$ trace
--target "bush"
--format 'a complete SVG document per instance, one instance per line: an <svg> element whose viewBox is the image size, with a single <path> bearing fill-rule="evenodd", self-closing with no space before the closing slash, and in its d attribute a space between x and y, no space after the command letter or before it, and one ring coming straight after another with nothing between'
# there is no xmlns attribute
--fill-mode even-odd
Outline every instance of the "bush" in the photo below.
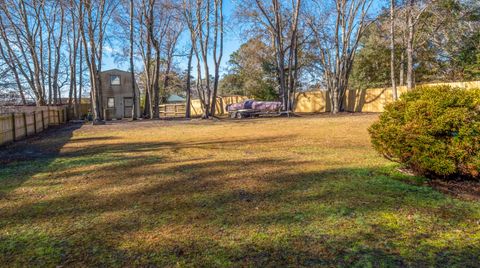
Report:
<svg viewBox="0 0 480 268"><path fill-rule="evenodd" d="M377 122L372 125L369 130L374 148L389 159L402 163L417 173L430 177L440 177L447 179L460 177L465 178L480 178L480 89L463 89L446 86L436 86L420 88L402 95L398 101L386 105L385 110Z"/></svg>

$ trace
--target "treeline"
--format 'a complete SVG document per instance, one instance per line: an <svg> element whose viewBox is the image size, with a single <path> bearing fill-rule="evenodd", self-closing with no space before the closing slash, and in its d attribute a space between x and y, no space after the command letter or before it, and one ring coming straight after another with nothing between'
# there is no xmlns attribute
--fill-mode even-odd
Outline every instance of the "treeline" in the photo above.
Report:
<svg viewBox="0 0 480 268"><path fill-rule="evenodd" d="M356 88L365 88L391 85L393 69L393 78L397 85L412 87L415 83L468 81L480 79L480 1L469 1L441 0L432 2L416 8L412 1L393 3L394 10L383 10L379 17L369 28L364 37L360 40L362 48L358 51L351 78L351 85ZM392 43L392 33L394 38Z"/></svg>
<svg viewBox="0 0 480 268"><path fill-rule="evenodd" d="M223 49L223 0L200 1L192 0L37 0L6 0L0 2L0 74L2 90L18 93L18 97L24 105L29 97L34 99L37 105L69 104L78 115L78 105L87 87L87 96L91 99L94 121L103 121L102 84L100 77L104 63L105 50L123 51L120 56L130 61L130 69L143 90L144 116L150 118L159 118L158 105L166 99L168 88L179 88L178 78L183 77L188 96L190 97L192 58L196 59L197 71L196 94L202 101L206 118L215 112L210 100L216 97L220 72L220 65ZM174 57L180 56L189 58L188 71L183 75L175 66ZM179 40L182 33L189 36L188 49L179 48ZM142 70L135 70L135 63L142 62ZM213 83L204 78L213 76ZM68 87L68 94L64 93L65 87ZM212 59L215 66L209 66Z"/></svg>
<svg viewBox="0 0 480 268"><path fill-rule="evenodd" d="M346 87L357 89L388 86L404 85L413 88L416 83L444 81L464 81L480 79L480 2L473 0L441 0L433 1L404 0L387 2L373 1L309 1L302 6L298 30L296 82L297 87L292 90L306 90L322 88L334 93L332 102L345 92ZM263 99L278 99L279 96L275 47L268 24L268 17L263 18L261 10L256 7L258 0L240 6L237 10L237 16L243 24L250 22L244 32L248 34L249 40L230 56L227 73L221 83L221 92L247 95ZM288 48L291 38L290 31L285 31L284 42ZM289 17L291 7L282 12L284 19ZM354 16L350 11L357 12Z"/></svg>
<svg viewBox="0 0 480 268"><path fill-rule="evenodd" d="M130 69L142 90L143 116L149 118L159 118L158 105L166 100L168 94L181 92L189 101L192 96L200 99L204 111L203 118L209 118L215 114L214 100L219 92L251 95L261 99L281 100L284 111L292 109L295 92L319 87L330 91L332 112L342 111L342 99L347 89L391 84L407 84L410 89L417 82L440 80L457 80L478 79L480 64L479 42L480 4L477 0L408 0L384 2L369 0L295 0L291 1L271 0L248 0L236 2L233 14L224 15L225 6L234 3L220 0L3 0L0 4L0 90L15 92L24 104L30 96L39 105L66 103L74 108L76 115L82 96L91 97L95 121L102 121L101 76L105 53L115 51L118 57L130 63ZM221 77L225 35L228 31L232 34L241 34L247 41L230 58L225 76ZM187 62L187 68L180 68L179 61Z"/></svg>

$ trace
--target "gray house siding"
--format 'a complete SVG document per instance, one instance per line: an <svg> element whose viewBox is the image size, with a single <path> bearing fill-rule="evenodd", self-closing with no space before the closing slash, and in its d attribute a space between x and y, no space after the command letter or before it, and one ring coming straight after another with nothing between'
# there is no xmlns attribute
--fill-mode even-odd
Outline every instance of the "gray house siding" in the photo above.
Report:
<svg viewBox="0 0 480 268"><path fill-rule="evenodd" d="M114 69L105 71L100 74L102 86L102 101L106 118L107 120L117 118L115 119L127 118L131 117L132 96L133 98L132 89L131 73L129 72ZM137 116L140 116L140 93L135 82L135 86L137 91L137 101L136 110ZM112 77L119 78L120 84L118 85L112 82ZM112 102L113 98L113 107L109 106ZM115 83L119 80L115 79Z"/></svg>

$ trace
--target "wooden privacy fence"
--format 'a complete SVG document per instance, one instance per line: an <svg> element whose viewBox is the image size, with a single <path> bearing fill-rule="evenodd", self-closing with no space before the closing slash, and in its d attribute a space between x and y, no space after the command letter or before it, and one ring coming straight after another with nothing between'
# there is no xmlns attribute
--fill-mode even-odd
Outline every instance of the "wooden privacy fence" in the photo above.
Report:
<svg viewBox="0 0 480 268"><path fill-rule="evenodd" d="M347 90L343 102L343 108L349 112L383 112L386 104L393 102L392 88L385 87L387 88L375 88L360 90ZM295 103L294 112L299 113L309 113L330 112L330 106L329 93L325 91L314 91L308 92L297 93L295 97ZM450 86L468 89L473 88L480 88L480 81L473 81L471 82L436 83L423 84L417 86L429 86L448 85ZM399 96L407 91L406 86L399 86L397 89Z"/></svg>
<svg viewBox="0 0 480 268"><path fill-rule="evenodd" d="M343 100L343 107L346 112L383 112L385 105L393 101L392 89L387 87L385 88L374 88L359 90L347 90ZM295 105L293 109L295 113L318 113L331 111L329 93L325 91L313 91L309 92L300 92L295 95ZM161 117L184 117L185 113L185 103L180 103L176 104L168 104L160 106L160 113ZM228 104L240 102L249 98L245 96L223 96L217 98L216 105L216 115L222 115L226 113L226 107ZM449 85L453 87L466 88L480 88L480 81L474 81L470 82L436 83L424 84L418 86L426 86ZM193 99L191 103L191 117L201 116L203 112L203 108L199 99ZM399 86L397 89L399 96L407 91L406 86Z"/></svg>
<svg viewBox="0 0 480 268"><path fill-rule="evenodd" d="M161 118L178 118L185 117L186 108L186 104L184 103L175 103L171 104L165 104L159 105L159 113Z"/></svg>
<svg viewBox="0 0 480 268"><path fill-rule="evenodd" d="M91 104L89 103L81 103L77 106L78 110L77 113L78 117L75 117L74 110L75 108L73 104L71 109L67 109L67 117L71 119L75 119L73 118L80 119L85 119L87 116L91 108Z"/></svg>
<svg viewBox="0 0 480 268"><path fill-rule="evenodd" d="M223 115L227 113L226 108L226 106L233 103L237 103L248 99L248 97L246 96L235 95L233 96L223 96L217 97L216 104L216 110L215 114L218 115ZM193 117L197 116L201 116L203 113L203 108L199 99L193 99L191 102L191 114Z"/></svg>
<svg viewBox="0 0 480 268"><path fill-rule="evenodd" d="M161 118L180 118L185 117L186 107L186 103L173 103L171 104L165 104L159 105L159 112ZM240 102L244 100L249 99L245 96L224 96L220 97L217 97L216 104L216 115L222 115L226 113L226 106L230 104ZM193 99L191 102L191 117L197 117L201 116L203 112L203 108L199 99Z"/></svg>
<svg viewBox="0 0 480 268"><path fill-rule="evenodd" d="M13 107L10 109L6 108L2 109L2 113L0 115L0 145L20 140L28 136L34 135L48 128L49 126L63 124L67 122L67 109L63 106L55 106L53 107ZM12 112L7 112L9 110Z"/></svg>

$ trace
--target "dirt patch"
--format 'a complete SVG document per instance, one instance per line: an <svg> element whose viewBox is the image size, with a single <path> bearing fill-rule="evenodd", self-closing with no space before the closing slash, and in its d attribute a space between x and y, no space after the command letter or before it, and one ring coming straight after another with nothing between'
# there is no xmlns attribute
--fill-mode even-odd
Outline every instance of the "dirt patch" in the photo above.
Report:
<svg viewBox="0 0 480 268"><path fill-rule="evenodd" d="M430 186L444 193L458 197L467 200L473 200L480 201L480 182L476 181L472 181L460 180L452 181L434 180L430 180L428 183Z"/></svg>
<svg viewBox="0 0 480 268"><path fill-rule="evenodd" d="M456 179L449 180L441 179L430 179L423 182L419 184L427 185L441 192L461 199L468 200L480 200L480 181ZM415 172L410 169L404 167L402 168L397 168L397 171L408 176L422 176ZM413 180L411 184L418 185Z"/></svg>
<svg viewBox="0 0 480 268"><path fill-rule="evenodd" d="M26 161L41 158L55 157L64 144L70 139L73 131L81 127L83 124L75 123L70 123L65 125L49 127L48 129L34 136L29 137L20 141L0 147L0 164L5 164L16 161Z"/></svg>

